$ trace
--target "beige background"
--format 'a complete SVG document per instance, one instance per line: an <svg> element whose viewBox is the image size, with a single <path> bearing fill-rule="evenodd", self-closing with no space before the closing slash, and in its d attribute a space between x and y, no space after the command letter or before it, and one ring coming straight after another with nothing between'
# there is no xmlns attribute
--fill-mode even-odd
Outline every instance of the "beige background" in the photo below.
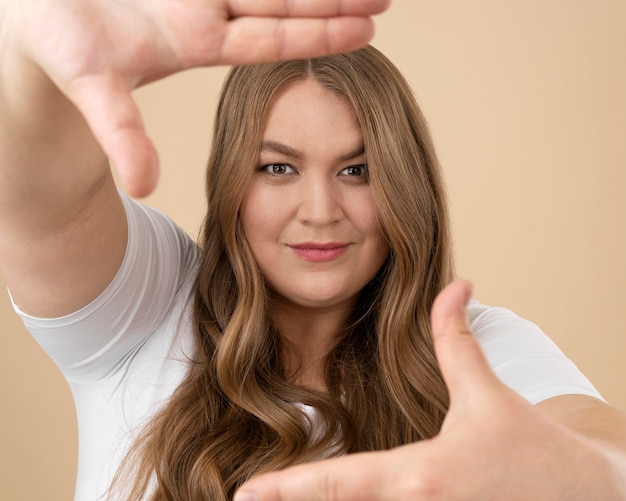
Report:
<svg viewBox="0 0 626 501"><path fill-rule="evenodd" d="M626 411L625 367L621 360L626 353L623 303L626 297L626 140L626 4L623 0L429 1L396 0L390 11L379 18L375 44L391 57L410 80L432 128L449 188L460 274L473 280L479 300L508 307L540 324L592 380L611 403ZM66 500L72 496L76 464L75 418L69 392L57 369L43 355L15 317L2 286L0 300L0 499L9 501ZM165 167L157 193L148 200L168 213L195 236L203 213L202 181L215 99L225 69L210 69L180 75L140 91L137 95Z"/></svg>

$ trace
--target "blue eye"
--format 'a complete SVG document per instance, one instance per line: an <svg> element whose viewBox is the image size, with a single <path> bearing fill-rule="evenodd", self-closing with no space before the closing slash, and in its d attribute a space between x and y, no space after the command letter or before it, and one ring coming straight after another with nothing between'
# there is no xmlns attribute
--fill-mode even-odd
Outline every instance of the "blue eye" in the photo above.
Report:
<svg viewBox="0 0 626 501"><path fill-rule="evenodd" d="M261 167L260 170L264 171L270 174L277 175L281 175L289 173L294 172L293 168L287 164L279 163L271 163L273 164L268 164Z"/></svg>

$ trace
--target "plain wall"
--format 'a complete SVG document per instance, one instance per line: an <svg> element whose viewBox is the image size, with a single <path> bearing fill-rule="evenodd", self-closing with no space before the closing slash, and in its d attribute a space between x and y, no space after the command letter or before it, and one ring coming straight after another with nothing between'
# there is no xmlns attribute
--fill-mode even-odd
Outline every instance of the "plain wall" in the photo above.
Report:
<svg viewBox="0 0 626 501"><path fill-rule="evenodd" d="M626 366L621 362L626 350L623 303L626 299L626 64L626 3L622 0L528 0L524 2L489 0L412 1L396 0L389 11L378 18L375 45L385 52L409 79L431 127L448 186L459 274L474 281L477 298L486 303L505 306L538 323L585 372L609 402L626 411ZM58 370L42 353L14 315L3 285L0 289L0 499L9 501L68 500L72 497L76 465L76 425L70 393ZM195 237L204 211L202 185L215 101L225 68L192 71L140 90L136 95L161 156L163 171L158 191L146 201L164 210Z"/></svg>

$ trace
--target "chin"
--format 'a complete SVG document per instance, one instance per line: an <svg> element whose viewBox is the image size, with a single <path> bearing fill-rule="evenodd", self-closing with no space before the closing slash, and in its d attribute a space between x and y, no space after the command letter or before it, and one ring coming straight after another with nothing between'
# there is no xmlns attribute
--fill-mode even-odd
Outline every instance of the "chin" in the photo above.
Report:
<svg viewBox="0 0 626 501"><path fill-rule="evenodd" d="M305 308L316 308L325 309L339 307L352 306L356 300L358 293L352 294L335 294L327 292L326 293L308 294L304 294L292 296L288 300L293 303Z"/></svg>

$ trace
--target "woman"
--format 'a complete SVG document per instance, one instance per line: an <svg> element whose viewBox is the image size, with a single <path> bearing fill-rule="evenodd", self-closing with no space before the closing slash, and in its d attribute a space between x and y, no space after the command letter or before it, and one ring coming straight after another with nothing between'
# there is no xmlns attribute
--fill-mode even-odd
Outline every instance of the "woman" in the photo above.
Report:
<svg viewBox="0 0 626 501"><path fill-rule="evenodd" d="M28 262L55 284L56 296L43 298L14 277L26 275L25 264L10 258L14 243L7 237L2 261L8 263L7 282L30 330L63 370L75 394L81 435L77 499L93 499L107 494L122 499L227 499L243 481L257 474L330 455L384 449L436 436L448 409L448 394L432 348L429 314L436 295L452 277L444 197L437 164L426 126L405 82L389 62L372 47L347 55L234 69L226 80L217 119L207 181L208 209L200 250L165 217L117 194L99 151L83 127L73 128L53 148L57 153L70 144L93 168L86 173L72 169L55 182L52 207L36 202L22 235L36 224L46 228L46 257L31 256ZM499 376L532 402L573 392L600 398L595 390L536 328L507 312L474 305L470 308L473 329L495 367L503 353L488 344L497 331L531 340ZM546 353L559 361L546 363L539 381L514 383L526 370L527 354ZM59 247L74 253L54 255ZM76 129L86 143L76 142Z"/></svg>
<svg viewBox="0 0 626 501"><path fill-rule="evenodd" d="M452 277L444 199L437 163L424 123L405 83L387 60L372 47L358 52L321 59L235 68L226 80L216 123L207 186L209 204L201 246L203 252L194 292L195 345L204 349L192 358L197 368L179 388L163 413L153 424L140 455L147 472L159 464L158 478L182 474L196 490L179 497L193 500L208 492L231 494L240 481L257 473L334 453L388 448L435 435L447 408L447 394L429 343L429 312L435 296ZM311 444L309 419L326 423ZM305 412L293 402L317 408L319 415ZM197 450L198 458L180 455L180 450ZM208 466L220 474L213 479L205 473ZM199 458L205 466L194 474Z"/></svg>

